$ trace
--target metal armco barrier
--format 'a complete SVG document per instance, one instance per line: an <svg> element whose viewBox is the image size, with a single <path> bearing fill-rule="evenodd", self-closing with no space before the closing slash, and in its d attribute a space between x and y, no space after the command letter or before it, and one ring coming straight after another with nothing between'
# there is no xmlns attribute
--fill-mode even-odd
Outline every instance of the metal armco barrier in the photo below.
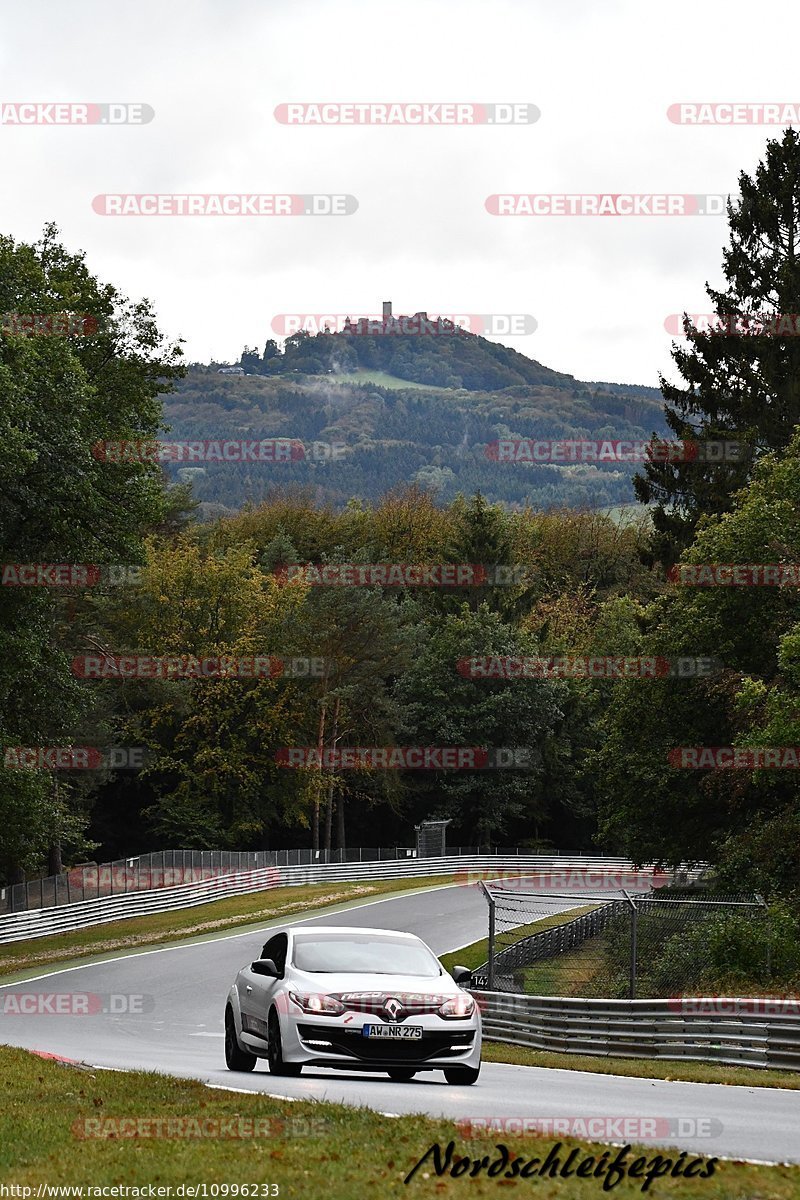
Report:
<svg viewBox="0 0 800 1200"><path fill-rule="evenodd" d="M485 1038L540 1050L599 1056L693 1060L733 1065L800 1071L800 999L714 997L638 1000L584 999L517 995L472 989L481 1010Z"/></svg>
<svg viewBox="0 0 800 1200"><path fill-rule="evenodd" d="M76 930L107 922L191 907L229 896L244 895L276 887L354 880L365 881L448 875L455 875L465 884L473 882L472 876L544 870L614 873L633 869L630 861L622 858L482 855L424 859L414 858L363 863L356 862L305 867L272 867L226 875L178 886L121 894L61 906L29 910L0 917L0 943L16 941Z"/></svg>
<svg viewBox="0 0 800 1200"><path fill-rule="evenodd" d="M307 866L391 860L422 857L414 847L353 847L328 851L306 848L248 851L174 849L148 852L104 863L89 863L73 867L57 875L29 879L25 882L0 886L0 915L128 893L197 882L204 879L270 867ZM578 851L561 851L550 848L538 850L496 847L483 848L479 846L446 846L440 855L449 857L514 856L529 856L535 853L570 860L597 857Z"/></svg>

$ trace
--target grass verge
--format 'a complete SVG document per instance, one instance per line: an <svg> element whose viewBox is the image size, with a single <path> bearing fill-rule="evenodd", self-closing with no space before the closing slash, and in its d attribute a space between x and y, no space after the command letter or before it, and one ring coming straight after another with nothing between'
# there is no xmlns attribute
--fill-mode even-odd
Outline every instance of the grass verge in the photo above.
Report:
<svg viewBox="0 0 800 1200"><path fill-rule="evenodd" d="M525 992L531 995L551 995L574 996L609 995L608 967L604 949L603 933L587 939L582 945L555 958L535 963L521 971L522 984Z"/></svg>
<svg viewBox="0 0 800 1200"><path fill-rule="evenodd" d="M506 1043L484 1041L482 1057L484 1061L519 1065L655 1079L760 1087L800 1089L800 1073L777 1070L678 1060L607 1057L542 1051Z"/></svg>
<svg viewBox="0 0 800 1200"><path fill-rule="evenodd" d="M372 882L356 881L275 888L243 896L225 898L191 908L106 923L79 931L6 944L0 948L0 977L9 977L38 968L62 964L86 957L181 941L230 929L258 924L333 905L426 887L439 886L454 882L454 877L423 877Z"/></svg>
<svg viewBox="0 0 800 1200"><path fill-rule="evenodd" d="M438 1176L430 1157L406 1187L403 1180L435 1143L455 1142L453 1164L461 1157L498 1159L497 1142L505 1142L514 1157L544 1159L557 1143L553 1137L468 1138L452 1123L420 1116L391 1119L369 1110L315 1102L288 1103L262 1094L237 1094L208 1089L199 1083L146 1073L113 1073L73 1068L40 1059L25 1051L0 1047L0 1073L4 1082L4 1101L0 1115L0 1179L36 1193L38 1185L145 1187L190 1187L220 1185L249 1185L249 1196L279 1195L282 1200L358 1200L366 1196L497 1197L500 1185L527 1190L532 1185L539 1200L582 1200L602 1193L600 1179L534 1177L527 1179L488 1178L485 1169L476 1177ZM800 1168L720 1162L709 1179L663 1178L645 1194L687 1200L790 1200L800 1194ZM561 1165L572 1149L598 1159L606 1147L563 1137L558 1153ZM644 1179L625 1179L612 1190L616 1197L642 1196ZM627 1154L628 1165L639 1154L650 1163L659 1151L638 1147ZM177 1130L194 1132L194 1136L174 1136ZM664 1151L674 1164L679 1153Z"/></svg>

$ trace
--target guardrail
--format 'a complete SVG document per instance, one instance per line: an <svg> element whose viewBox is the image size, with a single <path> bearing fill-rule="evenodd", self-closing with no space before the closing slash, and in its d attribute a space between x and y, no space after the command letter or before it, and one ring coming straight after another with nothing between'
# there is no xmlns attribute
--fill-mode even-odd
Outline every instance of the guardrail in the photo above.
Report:
<svg viewBox="0 0 800 1200"><path fill-rule="evenodd" d="M83 901L64 906L29 910L0 917L0 943L16 941L71 931L103 923L200 905L227 896L244 895L281 886L301 886L305 884L354 880L372 880L464 874L466 883L471 872L529 872L534 869L580 870L617 872L632 869L631 861L620 858L586 857L569 859L559 856L518 856L482 855L421 859L417 858L364 863L351 863L306 867L273 867L221 876L188 884Z"/></svg>
<svg viewBox="0 0 800 1200"><path fill-rule="evenodd" d="M800 999L713 997L682 997L671 999L631 1000L584 999L517 995L472 989L481 1009L485 1038L536 1049L586 1055L691 1060L734 1065L800 1071Z"/></svg>
<svg viewBox="0 0 800 1200"><path fill-rule="evenodd" d="M102 863L85 863L58 874L32 879L0 888L0 914L75 903L112 895L177 886L226 875L271 867L323 865L333 863L390 860L417 857L415 848L394 846L389 848L353 848L332 851L304 849L289 849L268 851L184 850L166 850L150 852ZM481 847L469 847L463 852L474 855L481 852ZM461 848L453 848L448 854L460 854Z"/></svg>
<svg viewBox="0 0 800 1200"><path fill-rule="evenodd" d="M352 847L327 851L307 848L249 851L205 850L165 850L148 852L104 863L87 863L73 867L59 874L30 879L25 882L0 886L0 914L73 903L119 894L180 885L229 874L271 867L308 866L414 858L421 857L415 847ZM515 848L476 846L446 847L442 855L448 857L493 855L508 856L529 856L537 851ZM553 857L573 859L596 858L596 854L545 849L537 852Z"/></svg>

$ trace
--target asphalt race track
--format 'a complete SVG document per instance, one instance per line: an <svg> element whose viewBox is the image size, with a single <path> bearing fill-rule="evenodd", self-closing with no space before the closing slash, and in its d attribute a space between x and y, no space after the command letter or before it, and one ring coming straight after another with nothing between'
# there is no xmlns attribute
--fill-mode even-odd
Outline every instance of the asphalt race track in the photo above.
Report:
<svg viewBox="0 0 800 1200"><path fill-rule="evenodd" d="M484 1063L479 1083L469 1088L449 1086L439 1072L421 1075L410 1083L394 1083L384 1076L306 1068L301 1078L272 1078L264 1061L252 1074L233 1074L224 1067L222 1022L226 993L239 967L258 956L272 923L245 931L58 970L24 983L0 986L0 1042L77 1059L101 1067L149 1069L202 1080L214 1085L265 1092L284 1097L325 1100L369 1106L386 1114L421 1112L452 1118L655 1118L653 1137L638 1135L632 1140L659 1146L677 1146L702 1155L800 1163L800 1091L672 1082ZM335 910L295 923L369 926L403 930L421 935L438 955L486 936L487 906L478 887L447 886ZM92 997L89 1014L9 1013L8 997L29 993ZM606 1135L591 1140L624 1143L628 1138L610 1126ZM552 901L551 912L572 907L575 901ZM42 1008L58 1003L86 1007L70 999L40 1003Z"/></svg>

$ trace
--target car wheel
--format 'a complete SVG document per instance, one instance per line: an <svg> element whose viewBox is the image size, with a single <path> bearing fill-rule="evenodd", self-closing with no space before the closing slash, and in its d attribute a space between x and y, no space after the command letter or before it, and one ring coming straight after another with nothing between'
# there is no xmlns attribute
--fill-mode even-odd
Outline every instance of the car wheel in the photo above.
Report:
<svg viewBox="0 0 800 1200"><path fill-rule="evenodd" d="M444 1069L444 1074L448 1083L456 1085L470 1085L476 1082L480 1073L480 1067L474 1068L463 1066L457 1066Z"/></svg>
<svg viewBox="0 0 800 1200"><path fill-rule="evenodd" d="M225 1012L225 1054L226 1064L229 1070L248 1072L253 1070L257 1061L257 1057L241 1049L238 1044L236 1036L235 1023L232 1009L228 1005Z"/></svg>
<svg viewBox="0 0 800 1200"><path fill-rule="evenodd" d="M268 1051L267 1055L269 1068L271 1074L282 1076L299 1076L302 1070L302 1064L287 1063L283 1060L282 1045L279 1020L274 1008L270 1013L268 1023Z"/></svg>
<svg viewBox="0 0 800 1200"><path fill-rule="evenodd" d="M392 1080L396 1082L405 1082L409 1081L415 1077L416 1071L412 1069L396 1067L388 1069L387 1073Z"/></svg>

